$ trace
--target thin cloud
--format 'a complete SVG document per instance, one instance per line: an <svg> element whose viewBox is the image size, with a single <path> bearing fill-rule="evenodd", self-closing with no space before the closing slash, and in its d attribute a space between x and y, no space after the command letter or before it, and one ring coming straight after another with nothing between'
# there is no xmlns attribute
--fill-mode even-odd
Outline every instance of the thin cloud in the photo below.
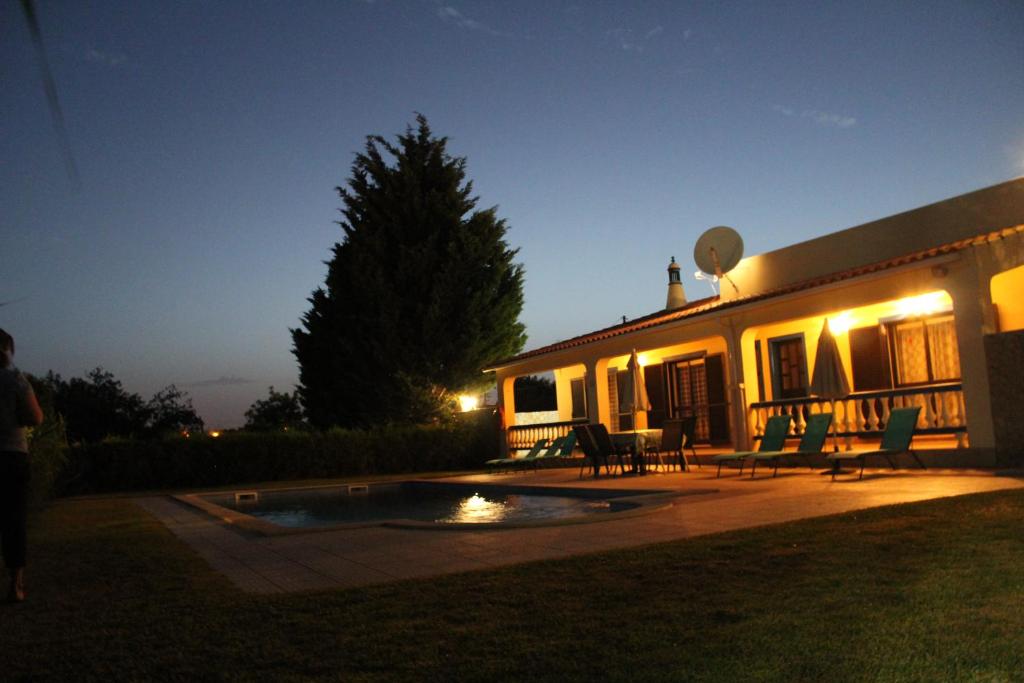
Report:
<svg viewBox="0 0 1024 683"><path fill-rule="evenodd" d="M460 28L473 31L480 31L494 36L507 35L490 27L490 26L466 16L453 6L445 5L437 8L436 13L439 18L446 23L452 24Z"/></svg>
<svg viewBox="0 0 1024 683"><path fill-rule="evenodd" d="M115 67L123 63L126 59L125 54L105 52L94 48L90 48L85 51L84 57L88 61L110 67Z"/></svg>
<svg viewBox="0 0 1024 683"><path fill-rule="evenodd" d="M855 126L858 122L855 117L839 114L818 110L803 110L798 112L796 109L783 105L776 104L771 106L771 110L788 117L792 117L810 120L817 125L827 127L833 127L845 129Z"/></svg>
<svg viewBox="0 0 1024 683"><path fill-rule="evenodd" d="M630 29L623 29L621 28L608 31L608 35L615 41L622 50L633 52L643 52L644 48L642 44L634 37L634 32Z"/></svg>
<svg viewBox="0 0 1024 683"><path fill-rule="evenodd" d="M235 376L223 376L213 379L203 380L182 385L183 387L192 388L221 387L242 385L252 383L255 381Z"/></svg>
<svg viewBox="0 0 1024 683"><path fill-rule="evenodd" d="M622 50L629 52L634 52L641 53L645 51L646 43L655 38L664 32L663 26L658 25L642 33L626 28L618 28L607 31L607 35L613 39Z"/></svg>
<svg viewBox="0 0 1024 683"><path fill-rule="evenodd" d="M855 117L815 110L806 110L802 113L802 117L812 119L817 125L828 126L832 126L842 128L848 128L856 125L857 121Z"/></svg>

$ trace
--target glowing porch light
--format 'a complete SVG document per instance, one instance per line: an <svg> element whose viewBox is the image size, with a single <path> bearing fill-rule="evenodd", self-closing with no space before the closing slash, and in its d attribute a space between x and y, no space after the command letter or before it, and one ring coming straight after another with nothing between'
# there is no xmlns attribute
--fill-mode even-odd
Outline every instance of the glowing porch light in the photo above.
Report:
<svg viewBox="0 0 1024 683"><path fill-rule="evenodd" d="M835 336L845 334L853 326L855 319L853 315L850 311L846 310L841 312L834 316L828 318L829 330Z"/></svg>
<svg viewBox="0 0 1024 683"><path fill-rule="evenodd" d="M479 407L480 400L478 396L463 394L458 397L460 407L462 412L469 412L475 410Z"/></svg>
<svg viewBox="0 0 1024 683"><path fill-rule="evenodd" d="M937 291L917 296L904 298L895 302L895 307L899 315L909 317L927 315L949 309L952 303L951 299L945 291Z"/></svg>
<svg viewBox="0 0 1024 683"><path fill-rule="evenodd" d="M213 438L218 438L221 436L221 432L217 430L210 430L209 435Z"/></svg>

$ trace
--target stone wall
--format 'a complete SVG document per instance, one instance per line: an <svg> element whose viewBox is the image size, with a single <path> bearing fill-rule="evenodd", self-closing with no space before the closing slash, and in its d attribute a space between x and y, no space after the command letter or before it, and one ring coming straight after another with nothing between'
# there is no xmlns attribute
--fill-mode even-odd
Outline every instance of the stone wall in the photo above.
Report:
<svg viewBox="0 0 1024 683"><path fill-rule="evenodd" d="M984 341L991 395L991 405L997 462L1001 466L1024 466L1024 330L986 335Z"/></svg>

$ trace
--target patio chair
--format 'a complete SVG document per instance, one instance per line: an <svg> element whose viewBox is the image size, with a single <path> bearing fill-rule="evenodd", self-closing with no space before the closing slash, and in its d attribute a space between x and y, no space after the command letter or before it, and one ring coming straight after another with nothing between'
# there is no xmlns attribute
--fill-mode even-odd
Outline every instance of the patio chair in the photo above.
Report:
<svg viewBox="0 0 1024 683"><path fill-rule="evenodd" d="M769 418L761 439L760 445L757 451L740 451L732 453L721 454L713 456L712 460L718 464L716 478L720 477L722 465L727 462L740 462L740 475L742 475L745 460L756 453L765 452L781 451L789 431L792 418L789 414Z"/></svg>
<svg viewBox="0 0 1024 683"><path fill-rule="evenodd" d="M604 455L606 462L610 461L612 457L617 457L620 471L620 473L625 473L624 457L632 457L635 455L632 448L626 445L617 445L612 439L607 427L603 423L589 424L589 430L600 453Z"/></svg>
<svg viewBox="0 0 1024 683"><path fill-rule="evenodd" d="M758 452L751 455L752 464L751 479L755 476L757 464L761 461L766 462L770 461L774 464L773 479L777 474L779 460L783 457L804 457L808 462L808 466L813 469L809 461L811 457L820 454L827 439L829 430L833 417L833 413L820 413L809 416L802 438L795 451L776 451Z"/></svg>
<svg viewBox="0 0 1024 683"><path fill-rule="evenodd" d="M697 417L693 415L681 418L682 422L684 440L680 452L682 453L683 449L689 448L692 454L694 462L698 465L698 469L703 469L694 446L696 438Z"/></svg>
<svg viewBox="0 0 1024 683"><path fill-rule="evenodd" d="M688 466L683 449L684 432L682 419L670 419L663 422L660 444L653 444L645 449L645 456L654 456L662 465L662 454L668 455L670 468L673 463L673 455L681 471L688 471Z"/></svg>
<svg viewBox="0 0 1024 683"><path fill-rule="evenodd" d="M599 475L601 463L603 462L609 475L611 471L607 455L602 454L597 445L589 429L590 425L577 425L573 427L573 431L584 454L584 459L580 467L579 478L582 478L584 470L589 462L593 465L595 479Z"/></svg>
<svg viewBox="0 0 1024 683"><path fill-rule="evenodd" d="M828 455L827 459L833 463L832 480L840 473L840 463L844 461L859 460L861 465L860 473L858 480L862 479L866 458L870 456L884 457L893 469L897 469L892 457L907 452L915 459L922 469L926 469L924 464L911 449L911 444L921 407L913 407L893 409L886 424L879 449L873 451L834 453Z"/></svg>
<svg viewBox="0 0 1024 683"><path fill-rule="evenodd" d="M499 470L503 467L511 468L524 465L537 458L538 456L548 443L548 439L538 439L525 456L521 458L509 457L489 460L485 464L490 470Z"/></svg>

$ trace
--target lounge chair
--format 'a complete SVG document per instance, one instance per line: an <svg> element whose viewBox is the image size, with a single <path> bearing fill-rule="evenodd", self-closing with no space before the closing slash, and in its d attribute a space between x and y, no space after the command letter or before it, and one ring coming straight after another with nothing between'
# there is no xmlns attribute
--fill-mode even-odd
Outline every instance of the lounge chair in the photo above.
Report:
<svg viewBox="0 0 1024 683"><path fill-rule="evenodd" d="M892 456L904 453L910 453L920 466L925 469L924 464L911 449L911 444L921 407L914 407L893 409L886 424L879 449L872 451L836 453L828 455L827 459L833 463L832 481L840 471L840 464L844 461L859 460L861 465L859 480L862 479L866 457L872 456L884 457L893 469L897 469Z"/></svg>
<svg viewBox="0 0 1024 683"><path fill-rule="evenodd" d="M507 458L492 459L485 463L488 468L494 470L499 470L503 467L511 468L519 466L525 466L524 463L529 465L529 461L536 459L548 443L548 439L539 439L525 456L518 458L513 457Z"/></svg>
<svg viewBox="0 0 1024 683"><path fill-rule="evenodd" d="M774 464L773 479L777 474L779 458L796 456L803 457L808 460L813 456L819 455L827 439L829 430L833 417L833 413L820 413L809 416L803 436L795 451L777 451L757 452L750 456L752 462L751 479L755 476L757 463L770 461ZM812 468L808 461L808 466Z"/></svg>
<svg viewBox="0 0 1024 683"><path fill-rule="evenodd" d="M568 435L554 439L549 447L530 462L535 470L544 465L545 463L570 456L576 444L576 433L571 431Z"/></svg>
<svg viewBox="0 0 1024 683"><path fill-rule="evenodd" d="M652 444L645 449L645 456L654 456L662 465L662 453L669 456L669 468L676 461L681 471L688 471L688 465L683 450L684 433L683 428L683 420L679 419L665 420L663 424L660 444Z"/></svg>
<svg viewBox="0 0 1024 683"><path fill-rule="evenodd" d="M727 462L740 462L740 476L744 467L745 460L756 453L781 451L788 434L792 418L789 414L769 418L761 439L760 445L757 451L742 451L716 455L711 459L719 465L716 477L720 477L722 465Z"/></svg>

